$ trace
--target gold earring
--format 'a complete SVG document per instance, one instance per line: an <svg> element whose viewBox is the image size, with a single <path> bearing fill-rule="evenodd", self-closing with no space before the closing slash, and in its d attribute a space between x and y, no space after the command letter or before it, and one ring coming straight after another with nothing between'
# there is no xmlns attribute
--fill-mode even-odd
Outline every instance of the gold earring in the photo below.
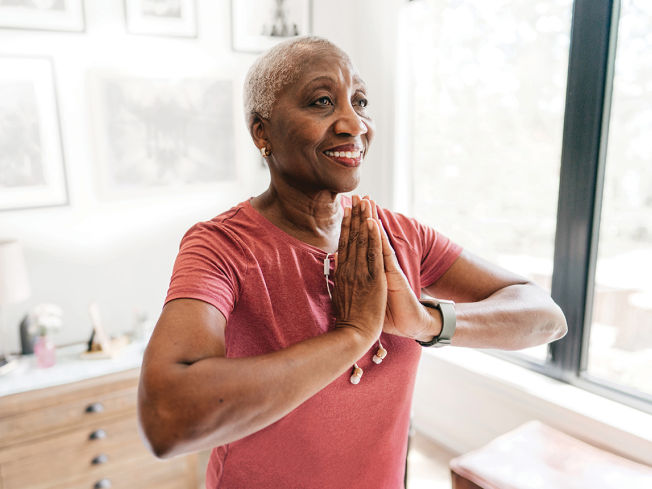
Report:
<svg viewBox="0 0 652 489"><path fill-rule="evenodd" d="M264 146L260 148L261 155L265 158L266 158L271 154L271 150L269 149L265 146Z"/></svg>

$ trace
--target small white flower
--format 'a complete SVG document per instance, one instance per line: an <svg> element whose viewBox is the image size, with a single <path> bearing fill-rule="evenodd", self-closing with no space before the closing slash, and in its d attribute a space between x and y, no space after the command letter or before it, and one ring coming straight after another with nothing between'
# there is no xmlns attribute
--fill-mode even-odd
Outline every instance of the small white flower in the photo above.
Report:
<svg viewBox="0 0 652 489"><path fill-rule="evenodd" d="M31 323L44 335L52 333L61 329L62 323L62 310L58 305L45 303L35 306L31 313Z"/></svg>

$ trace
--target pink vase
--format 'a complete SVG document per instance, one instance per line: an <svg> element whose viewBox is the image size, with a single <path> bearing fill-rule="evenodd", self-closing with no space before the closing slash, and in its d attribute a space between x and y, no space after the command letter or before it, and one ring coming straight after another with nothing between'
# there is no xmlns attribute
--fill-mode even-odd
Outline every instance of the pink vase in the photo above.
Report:
<svg viewBox="0 0 652 489"><path fill-rule="evenodd" d="M55 345L49 337L45 336L39 336L36 341L34 347L34 353L36 357L37 365L40 368L48 368L53 366L56 362L56 352Z"/></svg>

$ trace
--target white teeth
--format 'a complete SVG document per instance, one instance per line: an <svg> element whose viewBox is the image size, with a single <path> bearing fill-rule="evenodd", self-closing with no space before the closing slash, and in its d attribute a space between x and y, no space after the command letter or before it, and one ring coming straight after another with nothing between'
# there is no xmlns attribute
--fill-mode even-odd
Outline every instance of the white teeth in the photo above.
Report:
<svg viewBox="0 0 652 489"><path fill-rule="evenodd" d="M362 151L359 150L355 151L325 151L325 154L329 156L336 157L343 157L356 159L360 157L361 156L361 152Z"/></svg>

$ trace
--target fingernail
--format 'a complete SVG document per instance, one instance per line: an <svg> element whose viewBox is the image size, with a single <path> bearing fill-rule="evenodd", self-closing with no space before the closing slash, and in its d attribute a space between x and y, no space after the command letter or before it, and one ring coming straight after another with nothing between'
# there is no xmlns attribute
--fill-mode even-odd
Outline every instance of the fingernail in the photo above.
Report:
<svg viewBox="0 0 652 489"><path fill-rule="evenodd" d="M368 229L371 230L369 231L373 230L374 224L373 219L369 218L367 220Z"/></svg>
<svg viewBox="0 0 652 489"><path fill-rule="evenodd" d="M351 212L351 208L349 207L345 207L344 210L344 217L349 217Z"/></svg>
<svg viewBox="0 0 652 489"><path fill-rule="evenodd" d="M364 200L362 200L360 204L360 208L361 212L364 212L366 207L366 201Z"/></svg>

